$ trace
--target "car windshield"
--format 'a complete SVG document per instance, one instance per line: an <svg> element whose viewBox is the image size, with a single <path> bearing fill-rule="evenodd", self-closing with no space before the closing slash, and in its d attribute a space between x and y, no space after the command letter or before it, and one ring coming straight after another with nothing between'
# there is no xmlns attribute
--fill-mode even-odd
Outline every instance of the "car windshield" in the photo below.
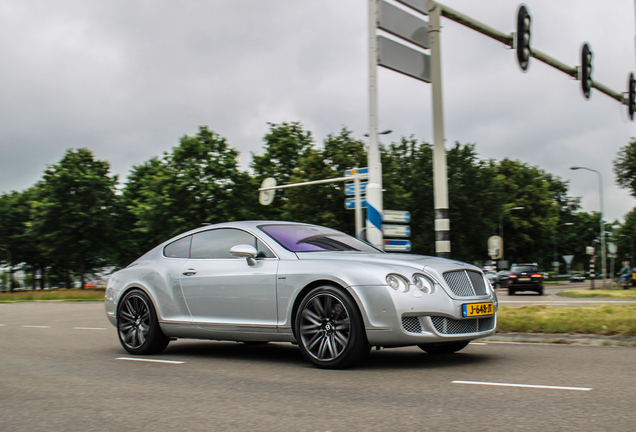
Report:
<svg viewBox="0 0 636 432"><path fill-rule="evenodd" d="M262 225L258 227L284 247L293 252L334 251L356 251L376 253L381 253L381 251L362 241L338 231L324 227L307 225L285 224L278 224L274 225Z"/></svg>
<svg viewBox="0 0 636 432"><path fill-rule="evenodd" d="M537 267L532 265L529 265L525 266L514 266L511 270L511 272L515 273L522 272L534 272L538 271Z"/></svg>

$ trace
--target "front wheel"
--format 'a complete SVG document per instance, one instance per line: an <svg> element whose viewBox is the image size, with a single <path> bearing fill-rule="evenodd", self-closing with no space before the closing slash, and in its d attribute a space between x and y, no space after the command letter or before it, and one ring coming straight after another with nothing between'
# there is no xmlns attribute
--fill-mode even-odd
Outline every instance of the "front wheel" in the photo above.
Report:
<svg viewBox="0 0 636 432"><path fill-rule="evenodd" d="M316 367L330 369L337 369L349 367L356 363L369 349L362 318L357 306L345 291L341 288L330 286L321 286L312 290L305 296L300 304L295 321L295 335L300 349L305 358Z"/></svg>
<svg viewBox="0 0 636 432"><path fill-rule="evenodd" d="M466 347L469 343L469 341L460 341L458 342L445 342L437 343L419 344L418 347L427 353L434 355L438 355L451 354L461 350Z"/></svg>
<svg viewBox="0 0 636 432"><path fill-rule="evenodd" d="M138 289L134 289L125 294L120 303L117 314L117 321L118 333L120 341L125 350L132 354L139 355L157 354L164 350L169 343L169 339L162 331L159 325L156 313L152 303L149 297L144 291Z"/></svg>

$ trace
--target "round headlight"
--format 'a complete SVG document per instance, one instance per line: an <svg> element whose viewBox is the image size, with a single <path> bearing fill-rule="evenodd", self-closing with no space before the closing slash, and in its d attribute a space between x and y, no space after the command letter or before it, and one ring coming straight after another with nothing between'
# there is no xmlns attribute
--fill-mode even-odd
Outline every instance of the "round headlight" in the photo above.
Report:
<svg viewBox="0 0 636 432"><path fill-rule="evenodd" d="M414 285L423 292L429 294L433 292L434 288L434 284L432 280L422 274L417 273L413 275Z"/></svg>
<svg viewBox="0 0 636 432"><path fill-rule="evenodd" d="M402 276L395 274L388 274L386 279L387 284L393 289L399 292L404 292L408 291L409 284L407 280Z"/></svg>

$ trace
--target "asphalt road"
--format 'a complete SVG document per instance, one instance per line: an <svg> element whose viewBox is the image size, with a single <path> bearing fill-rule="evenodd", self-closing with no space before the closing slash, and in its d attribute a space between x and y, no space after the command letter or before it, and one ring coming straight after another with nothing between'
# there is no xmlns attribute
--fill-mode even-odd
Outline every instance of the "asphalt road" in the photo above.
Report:
<svg viewBox="0 0 636 432"><path fill-rule="evenodd" d="M251 346L235 343L203 341L174 341L163 354L134 360L120 347L114 328L106 320L101 303L21 303L0 305L0 431L12 431L368 431L604 431L633 430L636 423L636 348L620 347L482 342L472 344L456 355L433 357L414 347L375 351L359 367L342 371L328 371L312 368L302 357L297 348L287 343Z"/></svg>
<svg viewBox="0 0 636 432"><path fill-rule="evenodd" d="M521 306L531 304L541 304L551 306L580 306L606 304L636 304L636 299L618 298L605 299L603 298L571 298L558 296L557 293L564 290L582 289L586 289L590 288L590 282L586 281L582 283L568 283L561 285L546 285L544 288L544 295L540 296L533 292L520 292L510 297L506 288L496 290L500 305L509 306ZM596 287L601 288L599 281L596 281ZM629 289L634 290L634 288Z"/></svg>

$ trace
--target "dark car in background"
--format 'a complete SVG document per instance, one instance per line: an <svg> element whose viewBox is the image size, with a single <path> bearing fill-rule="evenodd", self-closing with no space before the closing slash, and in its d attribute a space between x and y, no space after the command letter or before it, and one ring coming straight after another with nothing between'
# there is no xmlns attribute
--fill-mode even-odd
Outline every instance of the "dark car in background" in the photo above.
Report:
<svg viewBox="0 0 636 432"><path fill-rule="evenodd" d="M502 270L496 273L495 285L495 288L505 288L507 285L508 276L511 272L504 270Z"/></svg>
<svg viewBox="0 0 636 432"><path fill-rule="evenodd" d="M516 292L525 291L533 291L542 296L544 291L543 280L544 280L543 276L540 272L537 263L531 264L513 264L507 277L508 294L513 296Z"/></svg>

